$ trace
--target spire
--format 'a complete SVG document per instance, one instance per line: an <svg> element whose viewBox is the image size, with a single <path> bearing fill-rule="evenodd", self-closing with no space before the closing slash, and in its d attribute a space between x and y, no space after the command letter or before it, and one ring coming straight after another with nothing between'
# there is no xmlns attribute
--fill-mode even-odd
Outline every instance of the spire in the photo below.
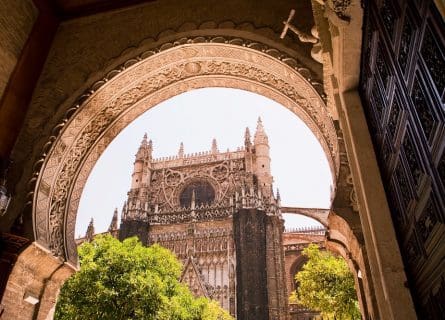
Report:
<svg viewBox="0 0 445 320"><path fill-rule="evenodd" d="M114 213L112 219L112 220L108 229L108 231L118 230L118 210L119 209L115 208Z"/></svg>
<svg viewBox="0 0 445 320"><path fill-rule="evenodd" d="M251 147L251 136L250 131L248 127L246 127L245 132L245 142L244 140L246 150L249 150Z"/></svg>
<svg viewBox="0 0 445 320"><path fill-rule="evenodd" d="M281 198L280 193L278 187L277 190L276 196L277 204L279 207L281 203Z"/></svg>
<svg viewBox="0 0 445 320"><path fill-rule="evenodd" d="M182 141L180 144L179 152L178 150L178 155L180 158L184 157L184 145Z"/></svg>
<svg viewBox="0 0 445 320"><path fill-rule="evenodd" d="M121 216L121 220L125 220L126 219L127 209L127 201L124 201L124 203L122 209Z"/></svg>
<svg viewBox="0 0 445 320"><path fill-rule="evenodd" d="M260 143L264 144L268 144L268 137L266 133L265 132L261 118L262 117L258 117L257 126L254 139L254 143L256 144L260 144Z"/></svg>
<svg viewBox="0 0 445 320"><path fill-rule="evenodd" d="M152 144L152 140L147 141L149 140L148 139L147 133L145 133L141 142L141 144L136 155L136 159L140 159L144 157L148 157L150 160L152 156L153 145Z"/></svg>
<svg viewBox="0 0 445 320"><path fill-rule="evenodd" d="M217 142L215 138L212 141L212 146L211 150L212 154L214 154L218 153L218 151Z"/></svg>
<svg viewBox="0 0 445 320"><path fill-rule="evenodd" d="M147 144L147 137L148 139L147 133L145 133L142 140L141 144L141 148L142 146L146 146Z"/></svg>
<svg viewBox="0 0 445 320"><path fill-rule="evenodd" d="M87 230L85 236L86 240L88 241L92 241L95 233L94 228L94 221L92 217L90 221L90 222L87 228Z"/></svg>

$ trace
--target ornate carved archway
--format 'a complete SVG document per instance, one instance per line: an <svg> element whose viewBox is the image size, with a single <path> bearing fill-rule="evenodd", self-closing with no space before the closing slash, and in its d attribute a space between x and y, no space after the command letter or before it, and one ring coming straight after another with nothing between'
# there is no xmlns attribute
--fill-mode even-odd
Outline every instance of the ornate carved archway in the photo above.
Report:
<svg viewBox="0 0 445 320"><path fill-rule="evenodd" d="M48 152L42 157L43 162L36 185L33 202L33 211L35 238L38 243L47 248L55 255L72 263L77 262L76 247L74 241L74 228L79 199L89 173L105 148L117 134L142 113L168 98L193 89L207 87L224 87L241 89L257 93L277 101L300 117L317 137L327 156L335 182L339 167L337 138L335 129L321 94L311 85L307 69L302 69L294 59L288 59L277 51L258 43L229 40L218 37L211 42L195 43L186 42L157 52L150 51L126 62L120 69L110 72L107 77L93 85L89 94L80 98L79 102L71 108L65 120L60 125L62 129L48 144Z"/></svg>

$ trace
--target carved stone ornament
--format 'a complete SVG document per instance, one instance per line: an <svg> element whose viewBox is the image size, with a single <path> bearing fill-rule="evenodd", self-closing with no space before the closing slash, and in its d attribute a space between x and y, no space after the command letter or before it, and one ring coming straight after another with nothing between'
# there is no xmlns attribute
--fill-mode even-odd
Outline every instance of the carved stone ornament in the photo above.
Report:
<svg viewBox="0 0 445 320"><path fill-rule="evenodd" d="M75 264L77 260L76 247L74 240L75 220L80 197L88 176L99 157L112 140L130 123L143 113L159 103L179 94L195 89L207 87L221 87L241 89L256 93L272 99L281 104L293 112L305 122L317 138L326 154L335 181L338 173L339 163L336 131L324 101L324 94L320 95L315 86L299 72L301 68L296 61L262 44L245 41L241 39L225 39L218 37L213 39L201 39L202 43L192 43L200 41L183 39L156 51L145 52L111 72L103 80L99 81L69 110L65 119L54 129L55 135L50 138L39 161L43 163L40 170L34 174L38 177L32 198L35 239L39 244L50 249L53 254ZM172 176L171 184L177 178Z"/></svg>

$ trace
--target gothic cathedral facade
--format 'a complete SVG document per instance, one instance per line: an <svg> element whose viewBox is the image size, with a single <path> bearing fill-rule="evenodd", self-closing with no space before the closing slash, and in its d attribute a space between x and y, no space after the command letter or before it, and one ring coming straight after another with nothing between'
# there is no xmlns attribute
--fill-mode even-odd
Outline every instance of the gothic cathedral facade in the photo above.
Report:
<svg viewBox="0 0 445 320"><path fill-rule="evenodd" d="M182 143L176 156L158 159L152 159L153 146L145 134L136 156L130 191L123 207L119 235L120 240L137 235L145 245L158 243L174 252L184 265L181 281L187 284L195 296L206 296L219 302L221 306L239 319L288 319L287 295L285 281L284 256L282 235L284 227L280 209L279 193L275 196L272 188L273 178L271 174L268 137L259 118L253 142L247 127L243 147L231 152L220 152L214 139L210 151L186 155Z"/></svg>

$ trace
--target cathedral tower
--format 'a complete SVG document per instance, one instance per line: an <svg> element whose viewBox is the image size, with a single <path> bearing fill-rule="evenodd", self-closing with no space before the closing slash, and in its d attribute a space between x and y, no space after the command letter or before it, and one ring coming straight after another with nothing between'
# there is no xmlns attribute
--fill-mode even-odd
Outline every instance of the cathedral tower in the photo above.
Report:
<svg viewBox="0 0 445 320"><path fill-rule="evenodd" d="M282 248L283 223L278 202L272 191L273 178L271 174L268 138L260 118L252 144L249 128L245 131L244 146L235 151L219 152L216 139L212 141L210 150L192 154L185 154L182 142L177 155L156 159L152 157L153 148L151 140L144 136L136 156L130 192L123 207L119 238L124 239L131 236L138 236L144 244L158 243L174 252L184 265L181 281L187 285L196 296L206 296L219 302L221 306L239 319L248 320L287 320L287 296L284 275L284 254Z"/></svg>
<svg viewBox="0 0 445 320"><path fill-rule="evenodd" d="M258 184L261 190L270 196L270 192L273 182L273 178L271 174L270 165L271 160L269 152L270 152L268 137L264 129L261 118L258 118L257 126L254 138L254 149L255 155L254 172L258 180Z"/></svg>

